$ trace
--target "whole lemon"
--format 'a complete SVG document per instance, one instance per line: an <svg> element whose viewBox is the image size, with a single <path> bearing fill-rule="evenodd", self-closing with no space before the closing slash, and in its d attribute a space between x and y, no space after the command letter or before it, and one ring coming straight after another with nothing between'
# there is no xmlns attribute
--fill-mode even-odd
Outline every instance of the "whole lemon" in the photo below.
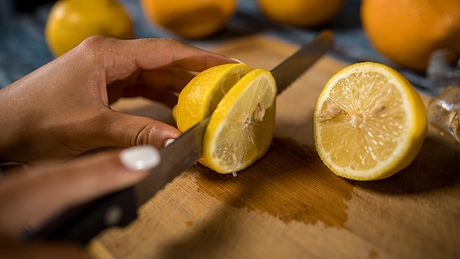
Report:
<svg viewBox="0 0 460 259"><path fill-rule="evenodd" d="M88 37L94 35L101 35L124 39L133 38L133 26L130 18L124 7L114 0L62 0L56 2L52 8L49 14L45 30L47 42L50 49L57 57L78 45L82 41Z"/></svg>
<svg viewBox="0 0 460 259"><path fill-rule="evenodd" d="M314 27L323 24L332 18L340 11L344 4L344 0L330 0L326 1L318 0L285 0L281 1L277 0L258 0L258 3L265 15L275 21L286 25L304 27Z"/></svg>
<svg viewBox="0 0 460 259"><path fill-rule="evenodd" d="M236 6L236 0L141 0L142 5L145 15L151 22L164 28L184 38L202 38L210 35L221 29L227 20L234 14Z"/></svg>
<svg viewBox="0 0 460 259"><path fill-rule="evenodd" d="M447 47L460 48L460 0L442 0L438 1L428 0L403 0L399 1L377 0L363 0L361 8L361 15L364 28L373 46L381 53L396 63L406 67L415 71L425 71L428 64L429 57L434 50Z"/></svg>

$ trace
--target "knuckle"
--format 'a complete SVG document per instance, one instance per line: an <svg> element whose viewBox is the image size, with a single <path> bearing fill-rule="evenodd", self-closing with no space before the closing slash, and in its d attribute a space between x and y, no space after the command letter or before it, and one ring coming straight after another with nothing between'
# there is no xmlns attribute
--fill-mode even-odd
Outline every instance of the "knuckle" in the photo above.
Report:
<svg viewBox="0 0 460 259"><path fill-rule="evenodd" d="M151 139L152 131L153 131L152 127L146 125L136 130L132 136L130 142L131 145L144 145L151 144Z"/></svg>
<svg viewBox="0 0 460 259"><path fill-rule="evenodd" d="M91 51L100 48L100 47L107 39L107 37L99 35L95 35L87 38L80 43L80 47L85 50L89 50Z"/></svg>
<svg viewBox="0 0 460 259"><path fill-rule="evenodd" d="M80 43L77 50L82 56L87 58L91 61L101 62L104 58L105 52L109 50L116 40L115 39L100 35L95 35L87 38Z"/></svg>
<svg viewBox="0 0 460 259"><path fill-rule="evenodd" d="M172 47L180 46L181 44L180 42L175 39L171 38L164 38L162 39L158 39L159 44Z"/></svg>

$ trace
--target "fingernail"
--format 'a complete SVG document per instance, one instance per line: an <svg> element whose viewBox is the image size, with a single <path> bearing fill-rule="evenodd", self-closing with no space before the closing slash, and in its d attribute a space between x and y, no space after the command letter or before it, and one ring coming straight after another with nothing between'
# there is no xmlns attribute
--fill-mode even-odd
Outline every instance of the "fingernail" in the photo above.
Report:
<svg viewBox="0 0 460 259"><path fill-rule="evenodd" d="M167 139L164 144L164 147L166 147L173 143L175 140L176 139Z"/></svg>
<svg viewBox="0 0 460 259"><path fill-rule="evenodd" d="M246 64L240 60L235 58L230 58L233 60L238 63L242 64Z"/></svg>
<svg viewBox="0 0 460 259"><path fill-rule="evenodd" d="M122 163L125 167L131 170L141 170L150 169L156 167L160 162L161 158L159 153L157 149L151 146L136 146L134 147L128 148L122 151L119 156Z"/></svg>

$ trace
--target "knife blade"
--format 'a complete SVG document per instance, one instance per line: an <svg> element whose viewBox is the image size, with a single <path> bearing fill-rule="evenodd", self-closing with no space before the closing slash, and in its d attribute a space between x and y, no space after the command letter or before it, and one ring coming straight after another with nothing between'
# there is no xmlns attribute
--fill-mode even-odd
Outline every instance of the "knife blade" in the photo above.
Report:
<svg viewBox="0 0 460 259"><path fill-rule="evenodd" d="M186 169L196 163L201 156L204 133L211 117L208 117L184 133L171 144L160 150L161 163L151 170L143 180L135 185L119 191L109 194L85 204L70 209L52 219L37 230L27 229L21 234L21 238L28 239L70 241L85 244L102 231L108 228L116 226L121 227L125 226L137 218L137 209L150 199ZM276 82L278 95L282 92L333 46L333 36L331 32L324 31L307 44L303 45L300 49L277 66L271 70Z"/></svg>

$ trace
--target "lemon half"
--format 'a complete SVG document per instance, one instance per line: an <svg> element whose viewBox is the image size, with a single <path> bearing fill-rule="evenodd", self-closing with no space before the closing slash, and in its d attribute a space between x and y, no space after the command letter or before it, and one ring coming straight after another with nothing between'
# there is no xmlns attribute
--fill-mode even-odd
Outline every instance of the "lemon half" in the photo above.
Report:
<svg viewBox="0 0 460 259"><path fill-rule="evenodd" d="M370 62L365 62L349 66L339 71L328 81L317 102L314 114L314 135L316 148L323 162L336 174L343 177L356 180L375 180L388 177L408 166L415 157L422 145L426 134L427 124L425 107L420 96L406 79L396 71L384 65Z"/></svg>

